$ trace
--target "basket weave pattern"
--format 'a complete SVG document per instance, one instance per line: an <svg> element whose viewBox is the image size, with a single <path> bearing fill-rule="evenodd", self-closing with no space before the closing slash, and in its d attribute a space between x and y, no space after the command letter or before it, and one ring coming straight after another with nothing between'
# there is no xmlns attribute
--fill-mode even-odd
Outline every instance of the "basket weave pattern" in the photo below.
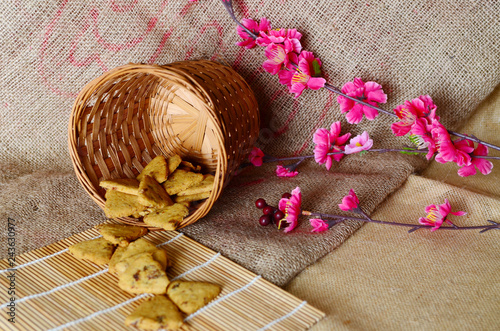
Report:
<svg viewBox="0 0 500 331"><path fill-rule="evenodd" d="M202 165L203 172L215 173L214 188L209 198L186 217L179 227L187 226L206 215L257 138L259 131L259 115L257 103L252 91L243 78L230 68L213 62L201 60L178 62L163 66L136 64L131 64L116 68L88 83L78 95L73 106L69 127L69 149L77 178L92 198L103 209L105 202L104 197L105 191L98 186L101 180L120 178L135 178L154 157L160 154L166 156L178 154L184 159ZM118 219L124 223L146 226L143 222L127 217Z"/></svg>

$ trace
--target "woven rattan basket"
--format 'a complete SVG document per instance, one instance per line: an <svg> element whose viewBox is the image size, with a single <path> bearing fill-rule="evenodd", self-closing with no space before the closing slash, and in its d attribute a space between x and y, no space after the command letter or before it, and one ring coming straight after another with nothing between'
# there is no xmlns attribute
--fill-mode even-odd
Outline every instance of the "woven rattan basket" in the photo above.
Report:
<svg viewBox="0 0 500 331"><path fill-rule="evenodd" d="M69 150L76 174L83 187L100 207L104 209L104 190L98 186L101 180L120 178L135 178L149 161L159 154L166 156L178 154L184 159L201 165L204 173L212 172L215 176L214 188L209 198L192 210L178 227L183 227L196 221L207 214L229 181L232 175L257 139L259 131L259 115L257 102L252 91L243 78L230 68L214 62L200 60L179 62L163 66L138 64L130 64L113 69L87 84L77 97L73 107L69 125ZM127 217L118 219L127 224L146 226L141 220Z"/></svg>

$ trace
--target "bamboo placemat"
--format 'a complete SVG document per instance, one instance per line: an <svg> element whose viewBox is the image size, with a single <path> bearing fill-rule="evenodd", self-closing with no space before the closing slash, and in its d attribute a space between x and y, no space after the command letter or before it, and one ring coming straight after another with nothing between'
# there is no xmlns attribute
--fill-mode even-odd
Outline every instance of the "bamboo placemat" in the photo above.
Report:
<svg viewBox="0 0 500 331"><path fill-rule="evenodd" d="M8 322L7 305L10 299L7 289L10 283L7 260L0 260L0 281L3 289L0 293L0 304L1 310L0 329L5 330L137 330L124 326L124 320L149 294L135 296L120 289L117 285L118 280L116 276L107 272L107 266L98 266L90 262L78 260L67 251L67 247L75 243L97 237L99 233L93 228L61 241L16 257L15 285L16 299L15 324ZM212 282L222 286L222 293L208 305L186 318L182 330L281 330L286 331L307 329L324 317L324 313L226 258L178 232L161 232L149 232L145 238L166 250L173 265L168 273L169 279L177 279Z"/></svg>

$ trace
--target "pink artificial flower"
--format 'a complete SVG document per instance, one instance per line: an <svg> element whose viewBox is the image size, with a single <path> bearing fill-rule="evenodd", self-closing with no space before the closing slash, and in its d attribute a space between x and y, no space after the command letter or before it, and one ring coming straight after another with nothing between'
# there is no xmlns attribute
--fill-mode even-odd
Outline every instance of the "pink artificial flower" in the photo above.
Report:
<svg viewBox="0 0 500 331"><path fill-rule="evenodd" d="M369 135L367 131L364 131L362 134L355 137L350 140L349 144L345 146L345 154L350 154L357 153L368 150L373 146L373 140L369 138Z"/></svg>
<svg viewBox="0 0 500 331"><path fill-rule="evenodd" d="M445 218L450 214L454 215L459 216L465 215L466 213L462 211L455 212L451 212L451 206L447 199L445 199L445 203L441 205L437 206L433 204L426 207L425 211L428 215L419 219L419 223L423 225L432 226L431 231L435 231L445 222L453 226L453 223Z"/></svg>
<svg viewBox="0 0 500 331"><path fill-rule="evenodd" d="M353 97L358 98L363 101L374 106L379 105L376 103L385 103L387 100L387 96L383 91L381 85L375 82L370 81L365 83L359 78L355 78L353 82L347 82L342 88L343 93ZM346 118L349 123L354 124L361 122L364 114L368 120L372 120L378 115L378 111L367 106L362 105L343 96L338 96L337 101L340 105L341 112L343 113L347 112Z"/></svg>
<svg viewBox="0 0 500 331"><path fill-rule="evenodd" d="M293 230L297 226L298 222L298 218L301 213L301 192L299 187L296 187L291 193L292 196L288 199L283 197L279 202L278 208L285 213L285 217L280 223L280 227L283 220L289 224L285 229L284 232L289 232Z"/></svg>
<svg viewBox="0 0 500 331"><path fill-rule="evenodd" d="M280 44L271 44L266 47L265 52L267 59L262 65L265 70L273 75L278 73L281 69L283 64L284 66L289 68L293 68L291 63L297 61L297 55L293 51L290 45L289 46Z"/></svg>
<svg viewBox="0 0 500 331"><path fill-rule="evenodd" d="M276 169L276 175L279 177L294 177L298 175L298 172L290 169L289 168L278 165Z"/></svg>
<svg viewBox="0 0 500 331"><path fill-rule="evenodd" d="M341 130L341 125L340 121L332 123L330 131L324 128L321 128L316 131L313 136L313 141L316 145L314 149L315 161L320 164L326 164L327 170L330 170L333 160L338 162L342 159L344 155L343 153L332 155L326 155L334 152L340 152L344 151L344 145L352 134L348 133L340 136Z"/></svg>
<svg viewBox="0 0 500 331"><path fill-rule="evenodd" d="M437 150L436 144L435 143L430 134L431 133L426 133L422 135L418 135L410 134L410 137L412 137L412 141L416 144L417 148L418 149L422 149L426 148L428 149L428 153L426 155L427 160L429 160L433 157Z"/></svg>
<svg viewBox="0 0 500 331"><path fill-rule="evenodd" d="M291 46L294 52L298 54L301 52L302 48L300 41L302 34L300 33L295 29L288 29L286 38L284 42L285 44L290 43Z"/></svg>
<svg viewBox="0 0 500 331"><path fill-rule="evenodd" d="M483 175L487 175L492 172L493 164L489 160L478 158L472 158L471 164L463 167L458 170L458 176L465 177L477 174L476 173L476 167ZM473 156L488 156L488 148L485 146L479 143L475 150L472 152Z"/></svg>
<svg viewBox="0 0 500 331"><path fill-rule="evenodd" d="M274 30L270 30L266 32L263 31L259 33L260 35L261 36L257 38L257 44L261 46L267 46L274 43L275 44L279 44L284 42L286 38L287 34L287 30L285 29L276 29Z"/></svg>
<svg viewBox="0 0 500 331"><path fill-rule="evenodd" d="M242 25L252 32L257 35L262 32L265 33L271 28L269 20L265 18L261 18L260 23L258 23L251 19L244 18L242 21ZM245 40L240 42L236 43L236 45L244 47L248 49L254 48L256 44L256 40L251 37L242 27L238 26L237 31L240 37Z"/></svg>
<svg viewBox="0 0 500 331"><path fill-rule="evenodd" d="M440 120L435 114L437 108L434 104L430 96L426 95L422 95L417 98L410 101L406 100L403 105L398 105L394 111L398 117L403 121L394 123L390 126L395 136L402 136L410 132L414 134L420 135L423 134L419 131L416 132L412 130L417 120L423 118L428 117L427 123L429 123L434 119Z"/></svg>
<svg viewBox="0 0 500 331"><path fill-rule="evenodd" d="M313 90L317 90L325 86L326 81L324 78L316 77L321 75L321 62L319 58L315 58L312 52L302 51L298 60L298 67L291 71L285 70L280 71L279 74L280 83L288 86L290 93L294 93L296 99L300 96L304 89L308 88Z"/></svg>
<svg viewBox="0 0 500 331"><path fill-rule="evenodd" d="M310 231L313 232L323 232L327 230L328 230L329 226L328 225L324 220L320 219L309 219L310 223L313 228L314 229Z"/></svg>
<svg viewBox="0 0 500 331"><path fill-rule="evenodd" d="M300 53L302 47L300 41L302 35L295 29L280 29L276 30L271 30L267 32L264 31L260 32L260 37L258 37L256 41L258 45L263 46L267 46L271 44L279 44L283 43L287 47L291 49L296 53Z"/></svg>
<svg viewBox="0 0 500 331"><path fill-rule="evenodd" d="M432 121L430 134L435 144L436 149L438 153L435 158L436 161L440 163L445 163L454 161L456 157L457 151L446 128L436 119L433 119Z"/></svg>
<svg viewBox="0 0 500 331"><path fill-rule="evenodd" d="M262 166L263 162L264 152L263 154L262 150L254 146L251 152L248 157L249 161L255 166L260 167L258 166Z"/></svg>
<svg viewBox="0 0 500 331"><path fill-rule="evenodd" d="M464 139L459 139L461 140L457 140L453 141L453 144L456 150L456 155L454 161L457 165L461 167L465 166L469 166L471 165L471 161L472 159L470 155L474 150L474 144L472 141Z"/></svg>
<svg viewBox="0 0 500 331"><path fill-rule="evenodd" d="M342 210L347 211L358 208L359 202L359 200L353 189L351 189L348 195L343 198L341 204L339 204L339 208Z"/></svg>

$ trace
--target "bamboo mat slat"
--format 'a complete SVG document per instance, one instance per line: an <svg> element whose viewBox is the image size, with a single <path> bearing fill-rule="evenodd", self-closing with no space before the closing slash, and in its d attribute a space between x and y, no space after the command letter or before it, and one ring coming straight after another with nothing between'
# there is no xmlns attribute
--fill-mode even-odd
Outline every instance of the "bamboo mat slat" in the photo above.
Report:
<svg viewBox="0 0 500 331"><path fill-rule="evenodd" d="M116 276L107 272L107 265L98 266L90 262L76 259L67 251L67 247L78 242L98 237L99 233L93 228L61 241L16 257L15 285L16 311L15 324L8 322L7 305L10 299L7 289L10 282L7 277L9 265L7 260L0 260L0 284L3 289L0 293L0 305L1 311L0 330L137 330L124 326L124 319L142 302L152 294L134 295L121 290ZM204 308L186 317L182 330L280 330L287 331L307 329L324 317L324 313L226 258L178 232L162 232L149 232L146 238L166 251L173 264L168 273L169 279L176 279L213 282L222 286L222 293Z"/></svg>

